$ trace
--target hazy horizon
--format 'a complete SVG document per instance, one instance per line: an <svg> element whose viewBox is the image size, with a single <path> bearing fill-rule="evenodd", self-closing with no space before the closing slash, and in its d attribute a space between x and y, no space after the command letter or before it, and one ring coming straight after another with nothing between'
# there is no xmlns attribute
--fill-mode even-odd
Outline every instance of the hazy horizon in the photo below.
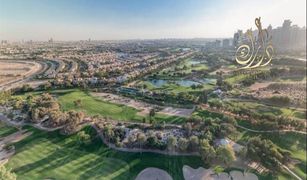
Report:
<svg viewBox="0 0 307 180"><path fill-rule="evenodd" d="M93 40L133 40L156 39L180 39L203 38L232 38L234 32L238 29L245 30L249 28L256 29L254 22L255 17L262 17L262 22L264 29L270 24L275 28L282 25L284 19L290 19L292 23L301 27L306 26L306 0L297 0L293 1L289 0L253 1L248 2L241 0L232 0L228 1L224 0L213 1L199 0L192 1L176 0L167 0L146 1L136 0L126 1L122 0L114 1L101 1L93 0L91 1L79 0L54 1L48 0L43 1L33 0L24 1L20 0L0 0L0 40L19 41L24 40L45 41L52 37L55 41L72 41L85 40L90 38Z"/></svg>

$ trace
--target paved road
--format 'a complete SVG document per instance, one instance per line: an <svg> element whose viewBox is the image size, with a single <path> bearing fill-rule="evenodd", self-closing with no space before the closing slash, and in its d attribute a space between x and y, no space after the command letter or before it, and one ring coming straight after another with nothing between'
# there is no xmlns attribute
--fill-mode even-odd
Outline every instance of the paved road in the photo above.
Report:
<svg viewBox="0 0 307 180"><path fill-rule="evenodd" d="M259 133L269 133L284 132L293 132L301 134L307 135L307 133L303 131L291 130L255 130L251 129L238 125L235 126L245 130L252 132Z"/></svg>
<svg viewBox="0 0 307 180"><path fill-rule="evenodd" d="M28 125L36 128L41 130L48 131L53 131L58 130L64 127L64 126L57 127L53 128L43 127L40 123L36 124L23 122L24 121L20 122L15 122L8 119L7 117L0 113L0 121L2 121L9 125L16 127L18 127L18 128L23 126Z"/></svg>

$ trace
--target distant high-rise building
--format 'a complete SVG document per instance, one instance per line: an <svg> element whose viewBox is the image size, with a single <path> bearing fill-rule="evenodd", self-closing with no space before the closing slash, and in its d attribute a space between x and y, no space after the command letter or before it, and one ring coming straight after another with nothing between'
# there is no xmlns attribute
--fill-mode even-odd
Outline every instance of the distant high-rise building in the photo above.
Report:
<svg viewBox="0 0 307 180"><path fill-rule="evenodd" d="M230 40L228 39L223 39L222 44L223 48L228 48L230 45Z"/></svg>
<svg viewBox="0 0 307 180"><path fill-rule="evenodd" d="M233 46L236 47L241 43L243 36L243 31L242 30L238 30L234 35L233 40Z"/></svg>
<svg viewBox="0 0 307 180"><path fill-rule="evenodd" d="M221 46L221 41L219 40L214 40L216 41L211 41L206 43L206 48L210 48L210 49L214 48L214 49L222 47Z"/></svg>
<svg viewBox="0 0 307 180"><path fill-rule="evenodd" d="M216 40L214 46L217 48L221 47L221 41L220 40Z"/></svg>
<svg viewBox="0 0 307 180"><path fill-rule="evenodd" d="M273 44L275 48L282 51L285 50L302 50L306 49L306 27L301 28L296 25L291 25L292 22L289 20L285 20L282 26L271 30L272 40Z"/></svg>
<svg viewBox="0 0 307 180"><path fill-rule="evenodd" d="M2 40L1 43L1 45L5 45L9 42L6 40Z"/></svg>
<svg viewBox="0 0 307 180"><path fill-rule="evenodd" d="M49 43L53 43L53 38L50 38L48 41Z"/></svg>
<svg viewBox="0 0 307 180"><path fill-rule="evenodd" d="M305 50L306 48L306 27L302 27L302 28L296 25L291 25L292 22L289 20L285 20L282 25L281 27L274 28L270 25L266 28L269 35L269 38L272 38L272 43L274 47L277 51L294 50ZM238 45L245 41L243 34L241 30L238 30L234 35L233 42L233 46L238 47ZM256 37L258 36L258 30L254 30L253 32L253 36Z"/></svg>

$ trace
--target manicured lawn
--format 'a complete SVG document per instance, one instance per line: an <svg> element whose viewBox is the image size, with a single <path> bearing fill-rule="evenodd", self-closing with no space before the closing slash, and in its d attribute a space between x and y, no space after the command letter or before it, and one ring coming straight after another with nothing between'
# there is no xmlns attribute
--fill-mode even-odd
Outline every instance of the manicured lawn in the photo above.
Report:
<svg viewBox="0 0 307 180"><path fill-rule="evenodd" d="M182 86L177 84L171 83L167 83L160 87L156 87L155 85L150 82L145 80L146 81L141 81L137 83L139 84L137 85L142 86L146 85L146 89L152 91L161 91L177 93L184 92L201 92L205 90L213 89L215 85L210 83L202 84L204 86L201 88L196 88L194 89L189 86Z"/></svg>
<svg viewBox="0 0 307 180"><path fill-rule="evenodd" d="M187 119L184 117L174 116L170 116L162 114L156 114L155 117L154 116L156 122L162 123L164 122L168 124L181 124L185 123Z"/></svg>
<svg viewBox="0 0 307 180"><path fill-rule="evenodd" d="M105 146L97 136L95 136L95 132L92 128L88 127L84 129L91 134L94 139L90 145L80 145L77 143L75 135L69 136L65 136L61 135L57 132L50 132L50 133L32 129L28 129L34 133L20 142L15 143L16 153L9 161L7 166L13 170L21 180L32 180L50 178L67 180L72 179L134 179L139 172L148 167L156 167L166 170L175 179L183 179L182 168L185 164L195 168L203 165L201 159L198 157L182 157L168 156L149 153L128 153L115 151Z"/></svg>
<svg viewBox="0 0 307 180"><path fill-rule="evenodd" d="M214 86L210 84L205 84L204 83L203 88L196 88L194 89L190 87L182 86L175 84L168 83L166 84L161 87L157 87L153 86L155 87L149 90L158 91L162 91L178 93L183 92L200 92L206 89L208 90L209 89L213 89ZM151 87L150 85L149 87Z"/></svg>
<svg viewBox="0 0 307 180"><path fill-rule="evenodd" d="M304 120L306 119L305 112L292 108L291 110L290 108L276 107L263 104L257 102L253 102L243 101L242 102L238 101L231 101L230 104L231 104L238 107L243 107L248 108L257 112L261 114L264 114L278 116L282 116L296 118Z"/></svg>
<svg viewBox="0 0 307 180"><path fill-rule="evenodd" d="M100 115L104 117L109 117L116 120L131 120L135 118L137 111L136 109L127 106L115 104L108 102L103 101L90 95L89 93L81 91L82 90L68 90L65 92L55 92L57 91L51 92L58 96L59 103L61 104L61 108L65 111L72 110L82 111L89 115ZM78 100L79 98L81 101L81 105L80 107L76 107L74 103L74 101Z"/></svg>
<svg viewBox="0 0 307 180"><path fill-rule="evenodd" d="M131 180L135 178L139 172L148 167L156 167L166 170L174 179L179 180L183 179L183 174L182 169L183 165L188 165L194 168L202 166L208 168L208 166L204 165L200 157L186 156L169 156L150 153L131 153L115 151L105 146L97 136L95 131L90 127L85 127L83 130L90 134L93 139L90 145L78 145L76 135L66 136L62 135L57 132L45 132L31 128L27 128L32 134L25 139L15 144L16 154L11 158L6 166L12 169L17 175L19 180L39 180L47 178L54 179L63 179L67 180L74 179L116 179ZM264 176L259 176L260 179L271 179L269 174Z"/></svg>
<svg viewBox="0 0 307 180"><path fill-rule="evenodd" d="M194 71L208 70L210 68L203 62L199 61L200 62L199 64L193 64L192 61L197 61L199 60L191 59L193 58L188 58L183 60L177 65L175 65L164 69L159 72L158 75L159 78L163 78L163 77L167 78L171 76L175 78L176 77L178 77L172 73L184 73L187 75ZM177 68L179 69L174 69Z"/></svg>
<svg viewBox="0 0 307 180"><path fill-rule="evenodd" d="M90 93L82 91L78 89L67 89L63 90L54 90L47 92L57 97L62 109L65 111L74 110L78 111L82 111L89 115L93 116L94 115L98 115L104 117L108 117L116 120L131 121L135 121L142 122L143 118L145 117L149 123L148 116L143 116L137 114L138 110L134 108L119 104L116 104L104 101L97 97L90 95ZM167 123L181 124L185 122L186 118L177 116L172 116L156 113L155 117L154 117L156 121L162 123L164 120L166 124ZM42 94L44 92L34 92L32 93L27 93L24 95L20 95L21 98L23 98L27 95L31 94L36 95ZM81 106L79 107L75 106L74 101L79 99L81 100Z"/></svg>
<svg viewBox="0 0 307 180"><path fill-rule="evenodd" d="M5 123L1 122L0 123L0 138L7 136L14 133L18 131L16 128L9 126L8 127Z"/></svg>
<svg viewBox="0 0 307 180"><path fill-rule="evenodd" d="M239 83L240 82L246 78L247 76L248 75L240 74L238 75L229 77L225 79L225 81L231 84Z"/></svg>

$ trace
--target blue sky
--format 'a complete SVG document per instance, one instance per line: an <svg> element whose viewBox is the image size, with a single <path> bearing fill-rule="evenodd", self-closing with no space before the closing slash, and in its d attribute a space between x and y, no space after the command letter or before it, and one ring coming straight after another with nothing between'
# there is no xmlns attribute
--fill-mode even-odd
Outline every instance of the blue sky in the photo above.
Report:
<svg viewBox="0 0 307 180"><path fill-rule="evenodd" d="M209 38L230 37L238 29L255 28L253 22L254 18L262 15L263 25L271 24L274 26L281 25L284 19L291 19L293 23L302 26L306 26L306 0L261 0L255 1L233 0L133 0L23 0L0 0L0 39L19 40L45 40L51 37L57 40L75 40L92 38L93 39L123 39L168 38L184 38L205 37Z"/></svg>

